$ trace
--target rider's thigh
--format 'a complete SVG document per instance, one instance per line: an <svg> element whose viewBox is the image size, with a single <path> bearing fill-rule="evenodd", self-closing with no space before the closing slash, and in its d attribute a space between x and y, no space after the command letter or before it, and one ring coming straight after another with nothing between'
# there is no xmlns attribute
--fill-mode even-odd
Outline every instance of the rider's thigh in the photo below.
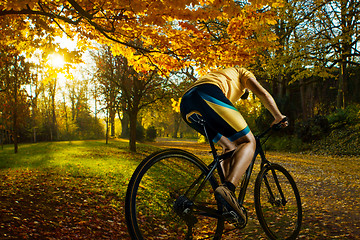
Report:
<svg viewBox="0 0 360 240"><path fill-rule="evenodd" d="M229 152L230 151L236 149L236 145L235 143L230 141L229 139L224 136L222 136L217 143L222 147L223 151L223 153Z"/></svg>
<svg viewBox="0 0 360 240"><path fill-rule="evenodd" d="M249 133L244 136L241 137L235 140L234 143L237 147L238 146L245 144L253 145L253 146L255 150L256 142L255 138L251 131Z"/></svg>

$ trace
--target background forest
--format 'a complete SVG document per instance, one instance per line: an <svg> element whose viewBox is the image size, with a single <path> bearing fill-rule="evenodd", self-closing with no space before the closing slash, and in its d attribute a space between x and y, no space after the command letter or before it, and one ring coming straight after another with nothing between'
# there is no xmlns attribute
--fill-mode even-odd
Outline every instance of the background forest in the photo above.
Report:
<svg viewBox="0 0 360 240"><path fill-rule="evenodd" d="M3 1L0 5L0 144L13 144L18 152L18 143L28 142L107 138L112 137L130 138L129 149L136 152L136 141L153 140L157 137L176 137L198 138L197 134L186 126L176 110L182 93L197 77L215 68L239 65L248 68L273 95L283 112L290 118L291 124L286 133L273 142L269 147L297 151L309 150L337 154L359 154L360 130L360 50L359 46L360 18L360 4L359 0L287 1L177 1L139 1L110 3L106 1ZM272 120L255 96L250 95L249 99L239 102L238 106L254 132L265 128Z"/></svg>

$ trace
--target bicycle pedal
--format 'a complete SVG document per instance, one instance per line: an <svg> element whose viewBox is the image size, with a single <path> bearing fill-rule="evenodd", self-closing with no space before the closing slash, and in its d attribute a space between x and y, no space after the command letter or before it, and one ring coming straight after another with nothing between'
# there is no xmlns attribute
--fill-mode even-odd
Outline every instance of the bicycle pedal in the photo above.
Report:
<svg viewBox="0 0 360 240"><path fill-rule="evenodd" d="M238 214L236 212L232 211L223 213L225 219L229 224L233 224L237 229L242 229L247 225L247 221L238 216Z"/></svg>
<svg viewBox="0 0 360 240"><path fill-rule="evenodd" d="M225 212L222 214L225 219L230 221L233 222L238 223L242 221L242 218L238 216L238 214L234 211L229 211Z"/></svg>

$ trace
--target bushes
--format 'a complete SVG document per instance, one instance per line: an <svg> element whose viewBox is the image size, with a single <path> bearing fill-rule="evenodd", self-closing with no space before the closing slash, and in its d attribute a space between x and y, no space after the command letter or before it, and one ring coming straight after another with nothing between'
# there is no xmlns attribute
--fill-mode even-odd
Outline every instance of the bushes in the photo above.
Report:
<svg viewBox="0 0 360 240"><path fill-rule="evenodd" d="M304 121L296 123L295 130L297 134L298 137L304 142L310 142L315 140L319 140L321 139L328 134L330 129L329 127L329 123L328 119L324 116L316 116L312 118L311 118L306 121Z"/></svg>
<svg viewBox="0 0 360 240"><path fill-rule="evenodd" d="M154 141L156 139L157 135L157 131L155 127L153 126L151 126L146 129L142 126L143 125L138 124L136 130L137 131L136 134L137 141L138 141L142 142L146 140L147 141Z"/></svg>
<svg viewBox="0 0 360 240"><path fill-rule="evenodd" d="M140 124L138 123L136 126L136 141L143 142L145 139L145 131L144 127Z"/></svg>
<svg viewBox="0 0 360 240"><path fill-rule="evenodd" d="M360 104L353 104L344 109L339 109L326 116L317 116L306 121L300 122L296 125L296 132L298 137L305 143L311 144L311 151L325 154L338 155L360 155Z"/></svg>
<svg viewBox="0 0 360 240"><path fill-rule="evenodd" d="M305 121L299 122L296 125L296 132L298 137L304 142L311 142L315 140L320 140L329 135L333 131L337 129L349 128L360 124L360 104L353 104L344 109L339 109L330 114L326 116L316 116Z"/></svg>
<svg viewBox="0 0 360 240"><path fill-rule="evenodd" d="M151 126L147 128L146 133L146 140L151 141L155 141L155 140L157 136L157 132L155 127L153 126Z"/></svg>
<svg viewBox="0 0 360 240"><path fill-rule="evenodd" d="M267 144L267 150L279 150L296 152L301 151L309 151L323 154L340 155L360 155L360 104L353 104L344 109L340 109L326 116L316 116L305 121L300 121L295 124L295 135L291 136L291 135L282 134L278 136L275 134Z"/></svg>
<svg viewBox="0 0 360 240"><path fill-rule="evenodd" d="M265 143L264 148L266 150L278 151L297 152L301 152L305 151L310 150L311 147L310 144L302 142L303 141L295 136L287 135L283 135L281 136L273 136Z"/></svg>
<svg viewBox="0 0 360 240"><path fill-rule="evenodd" d="M344 109L339 109L331 114L330 113L327 117L331 131L329 135L325 138L318 142L314 145L313 150L320 153L328 153L334 155L360 155L360 104L353 104Z"/></svg>
<svg viewBox="0 0 360 240"><path fill-rule="evenodd" d="M336 129L331 132L328 137L321 140L313 144L312 151L323 154L340 155L360 155L360 125L355 126L351 126L346 128Z"/></svg>
<svg viewBox="0 0 360 240"><path fill-rule="evenodd" d="M332 129L337 129L343 127L347 125L349 126L353 126L359 124L360 124L360 104L353 104L344 109L339 109L334 112L327 117L330 125Z"/></svg>

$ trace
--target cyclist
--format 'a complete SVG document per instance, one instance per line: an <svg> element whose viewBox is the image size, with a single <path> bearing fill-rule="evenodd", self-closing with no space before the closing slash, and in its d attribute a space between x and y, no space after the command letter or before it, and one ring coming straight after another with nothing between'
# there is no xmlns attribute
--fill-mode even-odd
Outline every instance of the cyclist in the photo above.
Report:
<svg viewBox="0 0 360 240"><path fill-rule="evenodd" d="M239 111L234 107L234 103L241 98L246 100L249 90L255 94L270 112L274 118L272 125L281 121L285 116L281 114L273 98L260 84L252 73L244 68L233 67L214 71L198 79L185 93L182 98L180 105L180 109L182 116L186 123L199 132L204 135L204 130L201 125L189 119L194 113L200 114L208 125L207 134L212 141L219 144L223 149L223 153L233 150L235 150L231 158L224 160L221 164L224 171L225 179L225 183L215 190L216 197L222 202L229 212L235 211L240 218L245 220L245 215L234 194L236 187L251 161L255 151L256 144L255 139L246 122ZM289 123L285 122L284 127Z"/></svg>

